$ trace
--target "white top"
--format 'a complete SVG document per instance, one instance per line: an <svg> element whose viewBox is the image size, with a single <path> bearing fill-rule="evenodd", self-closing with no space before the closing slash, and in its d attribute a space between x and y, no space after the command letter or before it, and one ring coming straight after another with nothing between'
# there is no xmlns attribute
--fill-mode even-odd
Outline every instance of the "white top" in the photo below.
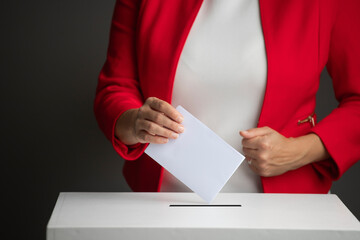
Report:
<svg viewBox="0 0 360 240"><path fill-rule="evenodd" d="M78 240L82 239L86 240L143 239L151 240L186 239L205 239L209 240L220 239L271 239L278 240L295 238L296 239L314 239L318 240L345 239L360 239L360 223L351 213L336 195L322 194L260 194L238 193L220 193L211 205L225 205L234 204L242 207L169 207L169 205L179 204L194 205L205 204L195 193L61 193L54 209L47 227L47 240L71 239ZM19 230L23 229L19 225Z"/></svg>
<svg viewBox="0 0 360 240"><path fill-rule="evenodd" d="M238 131L256 127L261 109L266 85L267 69L266 54L260 18L259 3L253 0L204 0L202 5L190 31L179 60L175 76L172 100L173 106L181 105L216 133L238 151L242 152L241 136ZM245 161L244 161L222 190L224 192L263 192L260 177L253 173ZM164 169L164 174L161 191L181 192L190 190Z"/></svg>

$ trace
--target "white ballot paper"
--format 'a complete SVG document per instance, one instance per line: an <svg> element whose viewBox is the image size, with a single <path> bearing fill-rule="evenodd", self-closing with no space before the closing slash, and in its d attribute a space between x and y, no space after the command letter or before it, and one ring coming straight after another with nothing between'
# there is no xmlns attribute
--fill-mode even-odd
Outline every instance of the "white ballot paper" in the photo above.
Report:
<svg viewBox="0 0 360 240"><path fill-rule="evenodd" d="M193 116L179 105L176 109L183 115L184 119L182 123L186 130L175 140L171 139L165 144L150 144L144 152L147 154L173 175L201 197L209 203L213 200L241 163L245 157L228 144L199 120Z"/></svg>

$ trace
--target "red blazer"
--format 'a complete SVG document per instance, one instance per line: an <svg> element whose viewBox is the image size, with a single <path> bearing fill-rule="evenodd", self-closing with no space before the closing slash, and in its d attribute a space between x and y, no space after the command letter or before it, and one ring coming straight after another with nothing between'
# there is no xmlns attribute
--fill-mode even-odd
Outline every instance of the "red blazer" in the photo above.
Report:
<svg viewBox="0 0 360 240"><path fill-rule="evenodd" d="M320 137L331 156L329 160L311 164L275 177L262 177L263 189L265 193L273 192L296 193L327 193L331 187L332 181L337 179L360 158L360 16L360 0L260 0L260 12L267 56L268 71L266 91L258 126L269 126L287 137L295 137L314 132ZM146 98L153 96L171 102L173 82L178 61L187 36L203 0L117 0L113 18L107 60L100 74L94 106L95 114L100 127L120 156L126 159L123 172L130 187L135 191L159 191L162 178L162 167L143 153L147 145L143 143L128 147L114 137L114 129L117 118L126 110L140 107ZM314 112L320 74L326 65L332 78L336 97L340 105L314 127L307 123L298 125L298 120L306 118Z"/></svg>

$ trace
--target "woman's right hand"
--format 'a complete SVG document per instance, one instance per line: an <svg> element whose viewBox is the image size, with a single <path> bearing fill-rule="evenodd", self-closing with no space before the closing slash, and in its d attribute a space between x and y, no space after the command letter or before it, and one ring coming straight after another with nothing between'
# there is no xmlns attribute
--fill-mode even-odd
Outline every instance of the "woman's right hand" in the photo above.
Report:
<svg viewBox="0 0 360 240"><path fill-rule="evenodd" d="M126 110L119 118L116 123L115 132L115 136L126 145L132 145L138 143L155 143L160 144L167 143L169 138L176 139L184 130L184 128L181 124L183 117L175 108L168 103L155 97L149 97L141 108Z"/></svg>

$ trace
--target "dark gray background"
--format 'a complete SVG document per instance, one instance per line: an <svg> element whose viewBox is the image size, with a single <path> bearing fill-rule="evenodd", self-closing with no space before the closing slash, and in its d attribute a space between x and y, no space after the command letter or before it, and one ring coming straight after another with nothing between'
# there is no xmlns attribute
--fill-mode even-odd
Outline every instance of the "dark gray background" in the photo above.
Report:
<svg viewBox="0 0 360 240"><path fill-rule="evenodd" d="M115 0L61 0L56 1L42 0L26 1L1 1L0 77L1 131L1 162L6 163L1 172L2 196L6 203L2 205L7 225L1 229L11 232L12 239L45 239L46 226L57 198L59 192L78 191L104 192L109 191L130 191L121 174L123 161L115 152L98 128L92 109L97 77L106 55L110 22ZM340 181L334 183L332 192L337 194L355 215L360 218L359 196L360 164L358 163L344 175ZM325 71L322 76L317 112L320 118L329 113L337 104L333 96L331 81Z"/></svg>

